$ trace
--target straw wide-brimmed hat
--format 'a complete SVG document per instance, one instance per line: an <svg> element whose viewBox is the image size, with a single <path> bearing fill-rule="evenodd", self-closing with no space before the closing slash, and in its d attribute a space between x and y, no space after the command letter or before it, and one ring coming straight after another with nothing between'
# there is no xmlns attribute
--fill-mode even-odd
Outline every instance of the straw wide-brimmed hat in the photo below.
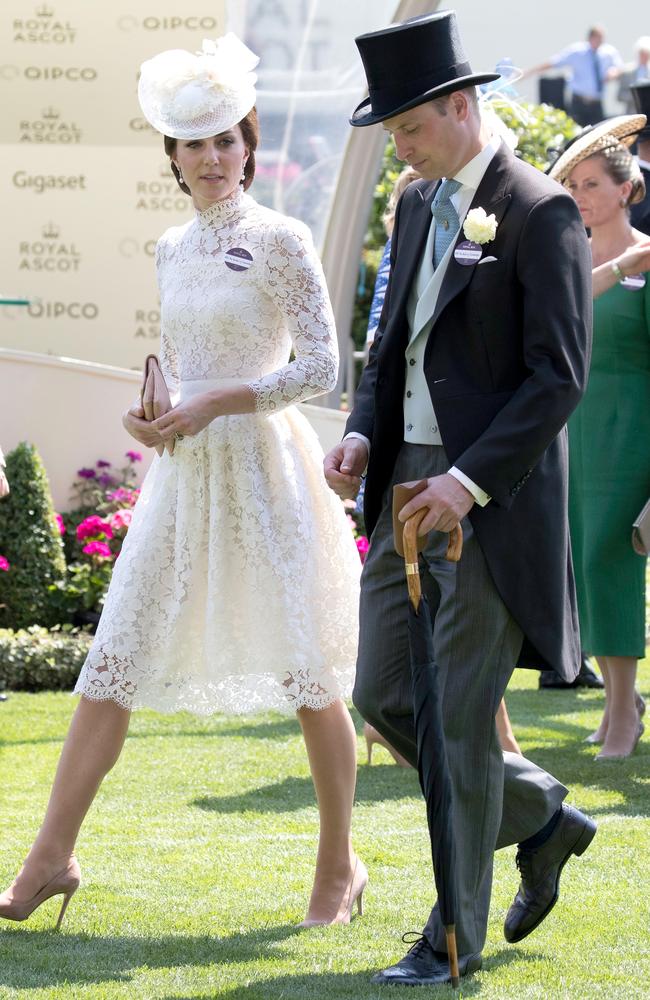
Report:
<svg viewBox="0 0 650 1000"><path fill-rule="evenodd" d="M550 177L561 183L565 181L575 167L585 159L619 143L630 147L646 123L646 116L641 114L612 117L592 126L586 128L566 146L548 172Z"/></svg>
<svg viewBox="0 0 650 1000"><path fill-rule="evenodd" d="M142 64L138 89L138 98L145 118L156 130L167 136L178 139L202 139L225 132L243 119L253 107L256 99L254 70L260 59L231 32L213 41L204 39L201 51L194 53L178 49L163 52Z"/></svg>

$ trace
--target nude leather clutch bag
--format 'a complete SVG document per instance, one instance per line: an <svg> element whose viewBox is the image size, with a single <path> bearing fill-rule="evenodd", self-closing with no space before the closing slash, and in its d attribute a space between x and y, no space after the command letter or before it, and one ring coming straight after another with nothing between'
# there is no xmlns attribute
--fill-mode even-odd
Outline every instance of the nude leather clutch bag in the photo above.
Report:
<svg viewBox="0 0 650 1000"><path fill-rule="evenodd" d="M145 360L141 393L141 405L144 412L144 420L152 421L163 415L172 409L172 405L170 395L156 355L149 355ZM162 444L156 445L156 451L160 457L166 448L171 456L174 451L175 440L173 438Z"/></svg>
<svg viewBox="0 0 650 1000"><path fill-rule="evenodd" d="M632 545L635 551L640 555L645 556L650 554L650 501L649 499L632 525Z"/></svg>

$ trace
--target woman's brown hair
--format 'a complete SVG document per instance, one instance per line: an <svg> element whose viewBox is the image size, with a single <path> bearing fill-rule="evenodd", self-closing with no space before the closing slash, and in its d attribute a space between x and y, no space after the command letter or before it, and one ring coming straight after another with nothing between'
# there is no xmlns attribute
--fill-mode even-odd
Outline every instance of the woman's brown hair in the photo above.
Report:
<svg viewBox="0 0 650 1000"><path fill-rule="evenodd" d="M621 143L617 143L593 154L593 158L598 158L602 161L605 172L617 185L630 181L633 186L625 207L642 201L645 196L645 185L643 176L637 162L625 145Z"/></svg>
<svg viewBox="0 0 650 1000"><path fill-rule="evenodd" d="M253 180L255 172L255 154L259 141L259 126L256 108L254 106L243 119L237 123L241 131L244 143L249 150L249 154L244 169L243 189L248 190ZM175 153L177 140L168 136L164 136L164 149L171 162L171 168L178 185L184 193L191 195L190 190L184 181L180 180L179 170L171 158Z"/></svg>

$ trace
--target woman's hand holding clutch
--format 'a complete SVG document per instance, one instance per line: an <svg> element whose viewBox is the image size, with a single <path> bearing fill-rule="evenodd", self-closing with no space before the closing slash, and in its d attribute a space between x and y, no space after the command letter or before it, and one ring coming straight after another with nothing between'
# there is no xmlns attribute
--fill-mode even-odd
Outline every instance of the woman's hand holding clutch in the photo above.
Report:
<svg viewBox="0 0 650 1000"><path fill-rule="evenodd" d="M158 434L158 441L166 442L197 434L212 422L216 415L214 402L207 392L193 397L182 402L155 420L149 425Z"/></svg>
<svg viewBox="0 0 650 1000"><path fill-rule="evenodd" d="M159 447L163 442L160 433L155 429L152 423L144 419L144 412L140 400L136 400L129 409L123 414L122 421L123 425L129 434L137 441L146 447Z"/></svg>

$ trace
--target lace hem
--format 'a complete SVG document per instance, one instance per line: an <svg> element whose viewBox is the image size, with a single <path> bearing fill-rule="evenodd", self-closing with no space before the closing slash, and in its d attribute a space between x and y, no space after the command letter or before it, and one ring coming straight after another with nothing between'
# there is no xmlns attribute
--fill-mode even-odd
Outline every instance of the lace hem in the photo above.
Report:
<svg viewBox="0 0 650 1000"><path fill-rule="evenodd" d="M106 683L102 679L103 671L91 667L83 670L72 693L81 695L94 702L113 701L126 710L135 711L146 708L165 714L174 714L183 710L202 717L215 714L249 715L272 710L290 715L303 708L319 711L327 708L340 699L349 701L350 689L344 690L336 681L332 686L337 690L328 690L316 679L312 679L308 670L298 670L290 673L281 681L274 675L233 675L216 684L185 677L164 684L164 690L140 693L134 684Z"/></svg>

